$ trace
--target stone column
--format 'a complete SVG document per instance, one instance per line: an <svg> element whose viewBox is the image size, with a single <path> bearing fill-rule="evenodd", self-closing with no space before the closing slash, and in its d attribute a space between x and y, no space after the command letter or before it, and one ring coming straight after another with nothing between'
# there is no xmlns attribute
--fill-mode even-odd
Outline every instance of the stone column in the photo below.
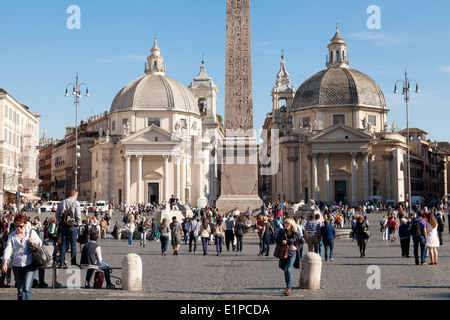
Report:
<svg viewBox="0 0 450 320"><path fill-rule="evenodd" d="M186 202L185 196L186 182L186 161L184 156L180 156L180 196L179 198L181 203L185 204Z"/></svg>
<svg viewBox="0 0 450 320"><path fill-rule="evenodd" d="M143 202L142 193L143 195L143 190L142 185L143 187L142 173L143 155L136 155L137 161L138 161L137 180L137 193L136 197L137 203L139 203Z"/></svg>
<svg viewBox="0 0 450 320"><path fill-rule="evenodd" d="M309 200L313 198L313 190L312 171L312 156L310 155L307 156L308 162L308 199L305 199L305 203L309 202Z"/></svg>
<svg viewBox="0 0 450 320"><path fill-rule="evenodd" d="M169 193L169 155L163 155L164 163L163 172L164 176L163 187L164 191L163 196L163 201L167 201L169 200L171 195Z"/></svg>
<svg viewBox="0 0 450 320"><path fill-rule="evenodd" d="M175 167L174 184L174 188L175 186L173 193L179 200L181 196L180 193L180 186L181 182L180 177L181 173L180 162L180 156L178 155L174 155L171 157Z"/></svg>
<svg viewBox="0 0 450 320"><path fill-rule="evenodd" d="M369 156L367 152L364 152L363 155L363 174L364 194L364 199L362 200L367 201L369 198L369 175L368 164L369 160L368 158Z"/></svg>
<svg viewBox="0 0 450 320"><path fill-rule="evenodd" d="M287 157L290 165L289 172L289 177L290 191L289 198L291 202L295 202L296 201L295 190L295 169L294 165L296 160L297 160L297 157L291 155Z"/></svg>
<svg viewBox="0 0 450 320"><path fill-rule="evenodd" d="M313 187L312 185L313 191L313 198L316 203L319 201L318 188L318 165L317 167L318 159L319 154L313 154L313 165L312 172L313 178L312 176L313 183Z"/></svg>
<svg viewBox="0 0 450 320"><path fill-rule="evenodd" d="M356 162L356 158L358 153L354 152L352 152L351 154L351 158L352 178L352 205L357 205L357 177Z"/></svg>
<svg viewBox="0 0 450 320"><path fill-rule="evenodd" d="M385 200L387 200L391 198L391 173L390 175L391 169L391 165L390 163L393 157L392 155L384 155L383 158L385 161L385 174L386 184Z"/></svg>
<svg viewBox="0 0 450 320"><path fill-rule="evenodd" d="M373 193L373 164L375 160L375 155L370 155L369 158L369 194ZM374 193L373 195L375 195Z"/></svg>
<svg viewBox="0 0 450 320"><path fill-rule="evenodd" d="M125 160L125 171L124 169L125 177L125 182L124 189L125 203L128 205L132 204L130 203L131 199L130 200L131 194L131 155L126 155L124 156Z"/></svg>
<svg viewBox="0 0 450 320"><path fill-rule="evenodd" d="M330 155L329 153L325 153L324 156L324 171L325 189L325 201L328 202L330 201L330 179L329 160Z"/></svg>

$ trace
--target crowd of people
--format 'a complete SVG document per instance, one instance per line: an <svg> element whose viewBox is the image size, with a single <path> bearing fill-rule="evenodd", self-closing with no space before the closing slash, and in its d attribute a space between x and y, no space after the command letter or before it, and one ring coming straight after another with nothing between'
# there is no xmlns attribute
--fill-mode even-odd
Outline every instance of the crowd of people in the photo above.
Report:
<svg viewBox="0 0 450 320"><path fill-rule="evenodd" d="M37 270L32 265L31 256L26 247L30 243L52 246L53 266L64 267L75 265L87 267L85 287L89 288L94 267L104 269L107 287L112 288L108 266L103 260L98 240L106 239L107 234L115 235L121 229L125 229L128 237L128 245L132 248L134 239L139 239L140 246L145 247L148 240L160 242L161 256L167 256L170 242L173 255L179 255L181 246L184 242L187 254L201 252L206 255L212 250L218 257L225 251L243 252L244 235L252 229L257 233L259 241L259 252L254 253L261 257L271 256L271 248L283 246L287 248L286 255L280 258L279 266L284 272L286 287L285 294L290 296L292 285L292 269L298 268L304 249L316 253L326 261L334 261L334 252L336 229L351 228L350 236L357 242L361 259L365 257L367 244L372 234L367 216L371 209L365 206L351 208L345 205L327 205L321 204L320 213L308 216L289 216L290 204L283 202L265 203L261 208L261 212L255 217L249 207L241 213L238 208L226 216L211 203L202 208L191 208L194 214L178 221L177 217L156 221L156 212L166 204L133 204L129 206L119 205L116 211L122 213L123 228L116 222L114 228L110 228L111 211L99 217L96 211L91 218L88 214L83 220L77 199L78 194L74 189L70 197L59 204L54 217L48 218L41 222L39 216L32 218L24 213L15 214L11 211L5 213L0 224L1 237L0 252L3 256L1 285L9 285L12 270L16 281L19 299L30 299L33 280ZM408 258L412 240L415 263L423 265L435 265L438 261L438 248L443 245L443 235L445 220L442 209L418 208L410 214L402 208L394 211L389 207L380 222L381 241L393 242L399 239L402 257ZM73 213L73 225L65 223L63 215L67 209ZM43 288L47 286L44 280L44 270L39 269L39 287ZM172 209L178 203L171 199L168 203ZM22 246L22 252L17 251L18 246L12 244L18 241ZM81 253L81 260L77 263L77 251ZM70 260L66 261L66 252L69 252ZM431 263L424 261L429 254Z"/></svg>

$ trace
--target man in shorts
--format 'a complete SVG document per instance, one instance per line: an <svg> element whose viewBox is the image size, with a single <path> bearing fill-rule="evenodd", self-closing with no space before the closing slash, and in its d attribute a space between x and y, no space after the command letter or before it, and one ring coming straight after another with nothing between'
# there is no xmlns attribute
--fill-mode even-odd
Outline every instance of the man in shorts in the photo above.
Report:
<svg viewBox="0 0 450 320"><path fill-rule="evenodd" d="M169 227L171 231L171 242L173 249L173 253L174 255L178 255L178 250L179 250L182 233L182 226L175 216L172 218L172 222L169 226Z"/></svg>

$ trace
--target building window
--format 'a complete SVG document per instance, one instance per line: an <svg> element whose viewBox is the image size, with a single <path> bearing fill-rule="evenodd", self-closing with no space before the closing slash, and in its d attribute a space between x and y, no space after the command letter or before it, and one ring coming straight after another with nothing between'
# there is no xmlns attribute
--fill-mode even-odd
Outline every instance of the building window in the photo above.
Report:
<svg viewBox="0 0 450 320"><path fill-rule="evenodd" d="M344 123L345 125L345 115L333 115L333 125L339 123Z"/></svg>
<svg viewBox="0 0 450 320"><path fill-rule="evenodd" d="M368 121L372 126L376 126L376 116L370 115L368 117Z"/></svg>
<svg viewBox="0 0 450 320"><path fill-rule="evenodd" d="M304 117L302 120L302 126L303 128L310 127L311 123L311 118L309 117Z"/></svg>
<svg viewBox="0 0 450 320"><path fill-rule="evenodd" d="M160 127L160 119L156 118L149 118L147 122L148 127L149 126L154 125L158 127Z"/></svg>
<svg viewBox="0 0 450 320"><path fill-rule="evenodd" d="M115 121L112 121L112 131L115 131Z"/></svg>

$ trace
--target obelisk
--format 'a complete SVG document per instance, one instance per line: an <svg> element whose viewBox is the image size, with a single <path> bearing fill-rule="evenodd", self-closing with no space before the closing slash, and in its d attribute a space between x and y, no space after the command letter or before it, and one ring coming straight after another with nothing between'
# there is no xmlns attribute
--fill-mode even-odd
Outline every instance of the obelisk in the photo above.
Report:
<svg viewBox="0 0 450 320"><path fill-rule="evenodd" d="M241 213L245 212L249 206L253 213L260 210L262 202L258 195L258 176L257 143L254 130L253 115L251 45L250 4L250 0L227 0L226 57L225 118L225 138L222 146L219 150L219 162L221 166L221 194L216 204L221 213L229 213L237 207Z"/></svg>

